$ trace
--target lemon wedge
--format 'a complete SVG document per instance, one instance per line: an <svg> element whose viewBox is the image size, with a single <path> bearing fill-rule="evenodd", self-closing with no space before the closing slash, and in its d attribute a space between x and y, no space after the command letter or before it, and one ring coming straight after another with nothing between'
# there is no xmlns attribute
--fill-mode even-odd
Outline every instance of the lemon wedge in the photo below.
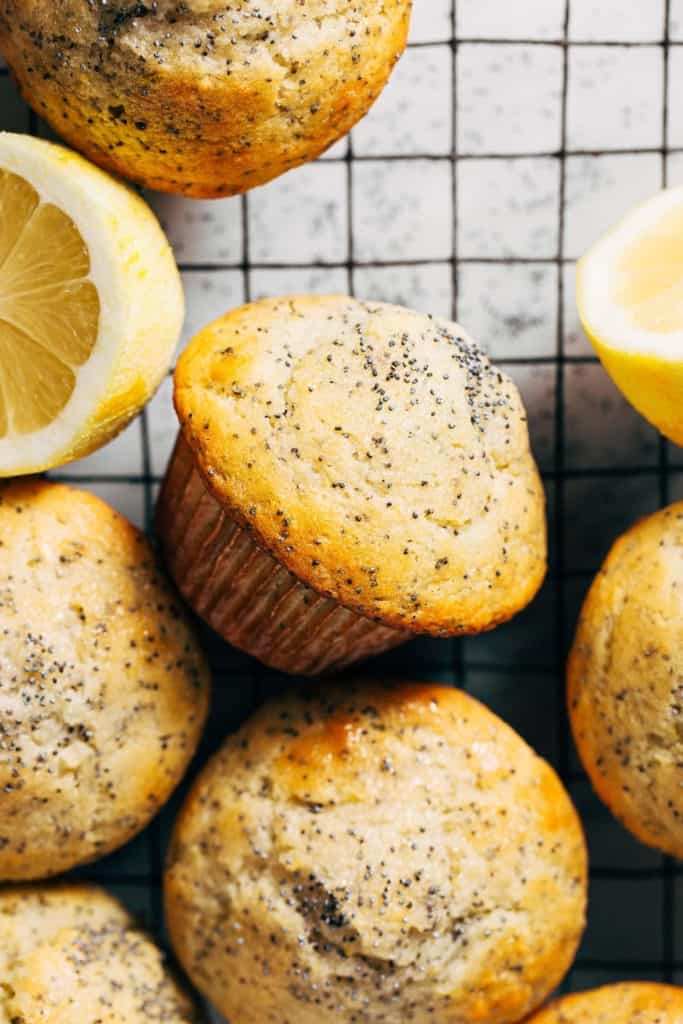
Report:
<svg viewBox="0 0 683 1024"><path fill-rule="evenodd" d="M630 213L587 252L578 264L577 299L582 323L606 370L631 404L666 436L683 446L683 187L663 191Z"/></svg>
<svg viewBox="0 0 683 1024"><path fill-rule="evenodd" d="M153 213L135 193L76 154L60 146L28 136L0 132L0 477L43 471L90 453L121 431L150 398L169 367L182 324L184 309L182 289L172 251Z"/></svg>

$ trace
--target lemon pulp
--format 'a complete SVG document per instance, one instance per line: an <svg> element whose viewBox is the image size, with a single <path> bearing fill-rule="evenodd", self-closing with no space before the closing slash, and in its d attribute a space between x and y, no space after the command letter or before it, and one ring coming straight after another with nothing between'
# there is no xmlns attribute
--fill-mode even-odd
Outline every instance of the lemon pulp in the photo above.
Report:
<svg viewBox="0 0 683 1024"><path fill-rule="evenodd" d="M99 336L100 296L90 278L90 255L81 235L70 218L55 205L42 201L35 189L21 176L0 169L0 439L29 434L48 426L67 404L76 384L76 369L88 360Z"/></svg>
<svg viewBox="0 0 683 1024"><path fill-rule="evenodd" d="M627 312L634 325L648 332L663 334L681 330L683 326L683 209L666 212L654 226L626 247L616 266L616 283L613 293L613 300Z"/></svg>

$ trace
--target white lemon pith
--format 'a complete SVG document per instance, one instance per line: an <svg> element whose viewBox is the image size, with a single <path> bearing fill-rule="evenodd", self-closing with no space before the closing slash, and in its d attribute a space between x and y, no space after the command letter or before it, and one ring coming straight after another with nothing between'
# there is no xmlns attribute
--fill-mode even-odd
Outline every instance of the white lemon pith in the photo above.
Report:
<svg viewBox="0 0 683 1024"><path fill-rule="evenodd" d="M578 265L577 298L582 323L607 371L632 405L671 440L683 446L683 187L663 191L631 213L587 252Z"/></svg>
<svg viewBox="0 0 683 1024"><path fill-rule="evenodd" d="M0 132L0 476L31 473L57 466L94 451L125 427L150 398L169 367L182 324L184 308L180 280L171 249L152 211L131 190L71 151L39 139Z"/></svg>

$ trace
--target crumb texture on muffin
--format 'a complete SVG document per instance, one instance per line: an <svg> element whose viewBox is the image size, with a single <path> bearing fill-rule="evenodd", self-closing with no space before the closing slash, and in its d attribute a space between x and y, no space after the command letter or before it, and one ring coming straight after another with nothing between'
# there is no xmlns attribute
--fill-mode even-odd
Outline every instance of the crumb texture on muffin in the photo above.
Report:
<svg viewBox="0 0 683 1024"><path fill-rule="evenodd" d="M3 979L9 977L15 969L17 963L25 959L37 945L67 928L88 928L93 930L115 927L128 927L131 923L130 916L123 906L102 888L82 884L57 884L53 885L14 886L0 889L0 973Z"/></svg>
<svg viewBox="0 0 683 1024"><path fill-rule="evenodd" d="M683 1020L683 991L676 986L647 982L611 984L594 990L577 993L558 999L529 1020L527 1024L681 1024Z"/></svg>
<svg viewBox="0 0 683 1024"><path fill-rule="evenodd" d="M573 730L579 753L596 791L622 823L643 842L677 856L683 856L683 798L680 791L683 774L683 504L679 502L637 523L616 542L591 588L582 610L568 669L568 700Z"/></svg>
<svg viewBox="0 0 683 1024"><path fill-rule="evenodd" d="M196 1009L165 967L161 952L138 927L120 903L100 888L87 885L66 885L51 887L10 888L0 892L0 968L3 977L0 987L0 1021L9 1024L96 1024L147 1024L150 1020L172 1024L199 1024Z"/></svg>
<svg viewBox="0 0 683 1024"><path fill-rule="evenodd" d="M28 102L66 139L96 162L152 188L195 196L219 196L243 192L313 158L350 130L377 99L406 43L412 0L230 0L159 0L126 4L89 0L0 0L0 46Z"/></svg>
<svg viewBox="0 0 683 1024"><path fill-rule="evenodd" d="M543 489L530 451L526 417L515 384L497 370L457 325L394 306L339 297L310 297L259 301L237 310L203 330L184 353L175 375L175 402L185 436L213 493L297 578L352 609L396 628L444 635L485 630L509 618L533 597L545 573L546 542Z"/></svg>
<svg viewBox="0 0 683 1024"><path fill-rule="evenodd" d="M97 497L63 485L29 480L0 487L0 836L0 879L43 878L105 854L127 841L149 821L180 780L195 749L206 715L209 691L208 668L175 594L160 572L150 545L143 535Z"/></svg>
<svg viewBox="0 0 683 1024"><path fill-rule="evenodd" d="M173 944L190 976L226 1017L244 1024L315 1024L443 1021L452 1024L515 1022L536 1007L558 983L572 961L584 923L586 860L582 831L571 802L552 769L497 717L461 691L430 685L347 685L291 696L265 706L227 743L198 779L175 827L166 877L166 907Z"/></svg>

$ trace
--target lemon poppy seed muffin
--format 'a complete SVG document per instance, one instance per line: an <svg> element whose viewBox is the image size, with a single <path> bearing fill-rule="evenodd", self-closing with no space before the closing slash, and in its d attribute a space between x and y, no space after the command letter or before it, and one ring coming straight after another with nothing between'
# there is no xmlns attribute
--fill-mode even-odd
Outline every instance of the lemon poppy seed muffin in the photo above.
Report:
<svg viewBox="0 0 683 1024"><path fill-rule="evenodd" d="M510 618L533 597L545 573L546 543L543 489L529 446L526 417L516 386L490 362L459 326L392 305L331 296L270 299L244 306L204 329L183 353L175 373L175 403L182 430L160 497L157 524L170 570L189 604L229 641L283 671L306 674L332 669L389 647L420 631L443 636L484 631Z"/></svg>
<svg viewBox="0 0 683 1024"><path fill-rule="evenodd" d="M149 938L133 927L108 926L100 929L68 928L56 934L50 942L41 944L27 956L15 973L13 995L9 1001L12 1022L19 1021L23 1024L71 1024L75 1021L97 1024L202 1024L203 1019L197 1008L165 968L161 952Z"/></svg>
<svg viewBox="0 0 683 1024"><path fill-rule="evenodd" d="M67 928L76 929L85 928L95 930L114 927L126 927L132 922L129 913L117 900L100 887L82 884L9 886L0 889L0 971L4 979L9 977L17 964L42 942L49 941L59 932Z"/></svg>
<svg viewBox="0 0 683 1024"><path fill-rule="evenodd" d="M32 479L0 487L0 838L0 880L44 878L110 852L139 832L169 797L193 755L206 716L209 690L208 669L193 633L144 536L96 496L62 485Z"/></svg>
<svg viewBox="0 0 683 1024"><path fill-rule="evenodd" d="M70 1024L74 1021L102 1024L145 1024L153 1020L169 1024L199 1024L200 1018L195 1007L167 970L161 954L148 936L141 932L122 905L102 889L87 885L11 888L0 892L0 1023L5 1024Z"/></svg>
<svg viewBox="0 0 683 1024"><path fill-rule="evenodd" d="M560 998L531 1018L527 1024L683 1024L683 990L674 986L649 982L635 982L609 985L598 989L577 993Z"/></svg>
<svg viewBox="0 0 683 1024"><path fill-rule="evenodd" d="M683 503L678 503L638 522L616 542L591 588L582 610L568 668L568 702L574 736L583 764L599 796L627 829L643 842L678 857L683 856L683 576Z"/></svg>
<svg viewBox="0 0 683 1024"><path fill-rule="evenodd" d="M554 772L509 727L467 694L441 686L400 684L393 688L350 682L343 687L287 696L262 708L220 751L196 782L173 832L165 883L167 918L174 947L191 978L227 1019L242 1024L428 1024L504 1024L517 1021L543 1001L571 964L583 927L586 892L586 856L581 828L572 804Z"/></svg>
<svg viewBox="0 0 683 1024"><path fill-rule="evenodd" d="M367 112L383 88L405 46L412 0L229 0L158 0L142 3L117 3L95 0L0 0L0 46L27 102L67 140L98 164L148 187L198 197L225 196L245 191L317 156L346 133Z"/></svg>

